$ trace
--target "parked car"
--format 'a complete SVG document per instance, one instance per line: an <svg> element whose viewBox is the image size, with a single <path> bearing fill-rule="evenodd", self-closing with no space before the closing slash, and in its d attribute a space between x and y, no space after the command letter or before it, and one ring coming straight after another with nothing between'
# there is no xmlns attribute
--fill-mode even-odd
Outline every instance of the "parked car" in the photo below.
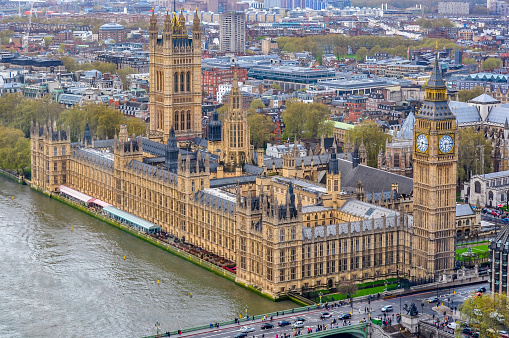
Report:
<svg viewBox="0 0 509 338"><path fill-rule="evenodd" d="M341 320L349 319L351 318L351 314L350 313L346 313L344 314L340 314L338 318Z"/></svg>
<svg viewBox="0 0 509 338"><path fill-rule="evenodd" d="M247 333L251 332L255 332L255 328L253 327L247 327L245 326L241 328L241 332L245 332Z"/></svg>
<svg viewBox="0 0 509 338"><path fill-rule="evenodd" d="M233 338L243 338L247 337L247 333L245 332L240 332L236 334Z"/></svg>
<svg viewBox="0 0 509 338"><path fill-rule="evenodd" d="M474 332L473 331L471 328L467 327L464 327L466 328L463 328L462 333L465 334L470 335Z"/></svg>
<svg viewBox="0 0 509 338"><path fill-rule="evenodd" d="M439 300L438 297L431 297L428 299L428 303L438 303Z"/></svg>
<svg viewBox="0 0 509 338"><path fill-rule="evenodd" d="M304 328L304 322L300 321L296 321L292 326L294 327L292 328Z"/></svg>
<svg viewBox="0 0 509 338"><path fill-rule="evenodd" d="M494 210L492 210L491 213L492 216L498 217L500 214L500 213Z"/></svg>
<svg viewBox="0 0 509 338"><path fill-rule="evenodd" d="M291 323L289 321L283 320L278 322L278 326L282 327L285 326L291 325Z"/></svg>
<svg viewBox="0 0 509 338"><path fill-rule="evenodd" d="M455 322L451 322L447 324L447 328L454 330L456 330L457 326L457 324Z"/></svg>
<svg viewBox="0 0 509 338"><path fill-rule="evenodd" d="M479 287L477 290L477 292L481 292L482 293L486 292L486 288L484 287Z"/></svg>
<svg viewBox="0 0 509 338"><path fill-rule="evenodd" d="M261 325L261 328L262 330L267 329L272 329L274 327L273 324L267 323L265 323Z"/></svg>
<svg viewBox="0 0 509 338"><path fill-rule="evenodd" d="M501 220L504 222L509 222L509 218L506 217Z"/></svg>
<svg viewBox="0 0 509 338"><path fill-rule="evenodd" d="M387 305L383 307L382 307L381 311L384 312L388 312L393 311L393 306L391 305Z"/></svg>

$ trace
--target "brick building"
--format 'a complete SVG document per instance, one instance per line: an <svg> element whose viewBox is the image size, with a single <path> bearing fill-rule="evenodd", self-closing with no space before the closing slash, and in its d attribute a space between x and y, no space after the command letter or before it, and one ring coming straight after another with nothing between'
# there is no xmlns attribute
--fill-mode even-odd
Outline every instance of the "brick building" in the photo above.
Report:
<svg viewBox="0 0 509 338"><path fill-rule="evenodd" d="M208 95L217 96L218 89L219 85L224 84L232 83L233 81L234 68L226 69L210 68L210 69L202 71L202 92L204 92ZM247 79L247 70L245 69L237 68L237 73L238 81L244 83Z"/></svg>

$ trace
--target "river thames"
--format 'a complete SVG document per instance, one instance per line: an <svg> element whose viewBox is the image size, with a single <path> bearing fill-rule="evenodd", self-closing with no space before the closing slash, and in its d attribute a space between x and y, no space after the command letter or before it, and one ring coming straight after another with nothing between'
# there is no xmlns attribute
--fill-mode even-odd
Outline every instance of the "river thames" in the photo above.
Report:
<svg viewBox="0 0 509 338"><path fill-rule="evenodd" d="M155 323L160 322L160 331L168 331L225 320L231 320L242 313L247 305L249 315L287 309L296 305L288 301L276 303L256 295L216 275L52 199L0 176L0 337L137 337L156 333Z"/></svg>

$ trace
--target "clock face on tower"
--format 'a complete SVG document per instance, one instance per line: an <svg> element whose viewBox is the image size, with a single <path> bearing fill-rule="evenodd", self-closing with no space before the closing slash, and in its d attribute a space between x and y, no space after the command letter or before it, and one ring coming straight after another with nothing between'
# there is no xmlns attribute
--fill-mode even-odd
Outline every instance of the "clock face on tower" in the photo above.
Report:
<svg viewBox="0 0 509 338"><path fill-rule="evenodd" d="M428 148L428 140L426 136L427 135L421 134L417 136L416 143L417 148L419 151L425 153Z"/></svg>
<svg viewBox="0 0 509 338"><path fill-rule="evenodd" d="M441 137L439 143L439 148L442 153L446 154L450 152L453 148L453 141L452 137L448 135L445 135Z"/></svg>

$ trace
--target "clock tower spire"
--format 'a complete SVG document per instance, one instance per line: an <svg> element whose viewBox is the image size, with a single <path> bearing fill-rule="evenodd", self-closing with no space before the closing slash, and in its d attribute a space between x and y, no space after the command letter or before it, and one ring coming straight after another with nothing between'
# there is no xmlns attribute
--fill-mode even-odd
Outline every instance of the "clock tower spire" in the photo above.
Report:
<svg viewBox="0 0 509 338"><path fill-rule="evenodd" d="M456 118L449 108L447 100L447 89L438 62L438 55L436 55L431 76L425 87L425 99L420 110L416 116L416 121L414 127L414 187L413 191L414 201L414 225L415 239L412 265L415 269L410 273L414 278L421 279L440 278L454 269L455 251L456 176L457 157L458 155Z"/></svg>

